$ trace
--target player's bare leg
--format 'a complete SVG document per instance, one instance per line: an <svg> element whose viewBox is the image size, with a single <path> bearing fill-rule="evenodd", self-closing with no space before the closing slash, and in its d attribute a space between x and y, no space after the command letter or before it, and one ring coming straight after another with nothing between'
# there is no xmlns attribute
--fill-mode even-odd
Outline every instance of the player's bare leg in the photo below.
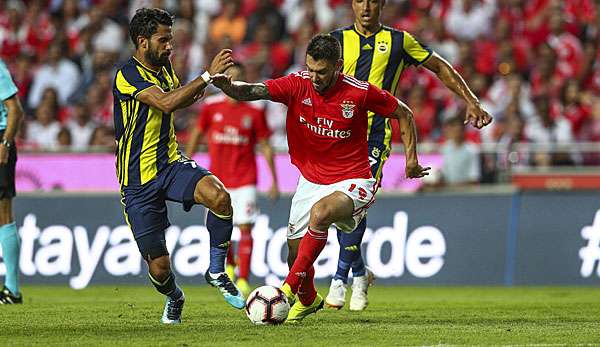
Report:
<svg viewBox="0 0 600 347"><path fill-rule="evenodd" d="M232 221L233 211L229 194L220 180L212 174L204 177L197 182L194 193L194 197L196 202L203 205L208 209L206 221L206 225L210 235L210 262L208 271L205 274L205 278L208 283L218 289L228 303L234 307L240 309L244 308L245 304L245 300L241 292L235 285L230 278L225 272L225 259L231 243L231 235L233 227Z"/></svg>
<svg viewBox="0 0 600 347"><path fill-rule="evenodd" d="M0 199L0 246L2 249L3 257L6 267L6 273L4 286L0 291L0 304L20 304L23 302L19 287L19 262L20 246L19 237L12 213L12 198Z"/></svg>
<svg viewBox="0 0 600 347"><path fill-rule="evenodd" d="M341 192L334 192L315 203L311 209L308 230L299 244L296 258L282 288L288 297L292 297L298 294L298 301L292 307L288 316L288 322L300 321L308 315L317 311L323 307L324 301L314 288L314 271L313 264L323 249L327 241L327 232L330 225L337 221L346 221L352 218L352 214L354 207L352 200L345 194Z"/></svg>

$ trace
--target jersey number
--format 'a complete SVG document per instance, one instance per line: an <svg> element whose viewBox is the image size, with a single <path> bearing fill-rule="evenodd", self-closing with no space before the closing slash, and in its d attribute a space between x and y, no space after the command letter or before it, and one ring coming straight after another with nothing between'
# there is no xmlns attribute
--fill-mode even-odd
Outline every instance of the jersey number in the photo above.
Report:
<svg viewBox="0 0 600 347"><path fill-rule="evenodd" d="M367 196L367 192L365 189L361 187L362 188L358 188L358 192L360 200L361 199L365 199ZM351 184L351 185L349 188L349 192L353 192L356 188L357 187L356 184Z"/></svg>

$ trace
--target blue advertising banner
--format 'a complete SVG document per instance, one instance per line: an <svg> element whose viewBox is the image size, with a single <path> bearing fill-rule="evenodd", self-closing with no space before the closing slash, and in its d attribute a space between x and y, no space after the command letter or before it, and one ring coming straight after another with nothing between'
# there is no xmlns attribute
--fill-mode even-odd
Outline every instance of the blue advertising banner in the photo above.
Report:
<svg viewBox="0 0 600 347"><path fill-rule="evenodd" d="M600 199L597 193L562 193L489 194L426 194L406 196L380 195L369 211L367 230L362 248L364 257L380 283L397 284L504 285L521 284L597 284L600 277ZM66 284L78 289L101 283L147 283L146 268L124 219L118 195L57 194L27 195L15 199L15 215L22 242L20 266L24 283L47 283ZM291 200L288 196L276 202L259 198L261 212L253 231L254 245L250 268L255 282L278 285L287 273L286 231ZM181 282L203 284L202 276L208 266L209 236L204 223L204 209L198 205L186 214L179 204L169 204L169 217L172 225L166 232L167 246L171 254L173 268ZM329 233L329 241L315 267L317 280L326 281L335 273L339 248L334 231ZM0 260L0 277L5 273L4 263ZM239 231L234 230L233 241L239 240Z"/></svg>

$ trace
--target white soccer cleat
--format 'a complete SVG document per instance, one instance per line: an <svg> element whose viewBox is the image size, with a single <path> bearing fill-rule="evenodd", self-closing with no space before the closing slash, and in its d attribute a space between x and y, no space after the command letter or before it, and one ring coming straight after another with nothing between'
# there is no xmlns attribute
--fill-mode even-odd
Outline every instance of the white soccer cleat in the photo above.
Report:
<svg viewBox="0 0 600 347"><path fill-rule="evenodd" d="M341 280L337 279L332 279L330 287L329 292L325 300L325 305L329 308L341 309L345 304L345 298L347 289L347 285Z"/></svg>
<svg viewBox="0 0 600 347"><path fill-rule="evenodd" d="M179 299L174 300L167 296L163 313L161 320L163 324L181 324L181 317L183 308L185 301L185 297L183 293Z"/></svg>
<svg viewBox="0 0 600 347"><path fill-rule="evenodd" d="M351 296L349 309L352 311L360 311L365 310L368 305L368 287L372 285L374 280L374 276L372 272L366 267L366 271L365 275L356 277L353 278L352 291L352 296Z"/></svg>

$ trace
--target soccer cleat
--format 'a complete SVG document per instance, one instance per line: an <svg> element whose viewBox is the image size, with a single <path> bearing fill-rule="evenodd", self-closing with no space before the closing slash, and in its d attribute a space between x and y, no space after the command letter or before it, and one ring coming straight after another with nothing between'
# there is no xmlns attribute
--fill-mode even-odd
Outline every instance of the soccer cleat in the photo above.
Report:
<svg viewBox="0 0 600 347"><path fill-rule="evenodd" d="M227 264L225 270L226 273L232 281L233 280L235 279L235 265L233 265Z"/></svg>
<svg viewBox="0 0 600 347"><path fill-rule="evenodd" d="M249 295L251 291L251 288L247 280L242 278L239 278L236 282L236 286L238 287L241 292L245 297Z"/></svg>
<svg viewBox="0 0 600 347"><path fill-rule="evenodd" d="M347 285L341 280L337 279L332 279L330 287L329 292L325 300L325 305L329 308L341 309L345 304L345 298L347 289Z"/></svg>
<svg viewBox="0 0 600 347"><path fill-rule="evenodd" d="M353 278L352 291L352 296L351 296L349 309L352 311L360 311L365 310L368 305L368 298L367 294L368 290L368 287L372 285L374 280L374 275L367 267L365 275L359 276Z"/></svg>
<svg viewBox="0 0 600 347"><path fill-rule="evenodd" d="M2 290L1 292L0 290L0 304L21 304L23 303L23 299L21 293L17 296L12 293L5 285Z"/></svg>
<svg viewBox="0 0 600 347"><path fill-rule="evenodd" d="M228 275L224 272L214 275L219 275L214 279L208 270L205 274L205 278L208 283L212 286L217 288L223 296L228 304L238 309L243 309L245 306L245 298L241 292L231 280Z"/></svg>
<svg viewBox="0 0 600 347"><path fill-rule="evenodd" d="M290 309L286 322L289 323L297 323L299 322L309 315L315 313L320 310L324 307L324 299L317 293L315 299L311 305L307 306L303 305L298 299Z"/></svg>
<svg viewBox="0 0 600 347"><path fill-rule="evenodd" d="M289 307L293 306L296 300L296 297L288 283L285 283L285 281L280 289L286 296L288 300L288 304L291 306Z"/></svg>
<svg viewBox="0 0 600 347"><path fill-rule="evenodd" d="M165 305L161 321L164 324L181 324L181 317L183 308L185 301L185 297L182 292L182 296L179 299L175 300L168 297L166 299Z"/></svg>

